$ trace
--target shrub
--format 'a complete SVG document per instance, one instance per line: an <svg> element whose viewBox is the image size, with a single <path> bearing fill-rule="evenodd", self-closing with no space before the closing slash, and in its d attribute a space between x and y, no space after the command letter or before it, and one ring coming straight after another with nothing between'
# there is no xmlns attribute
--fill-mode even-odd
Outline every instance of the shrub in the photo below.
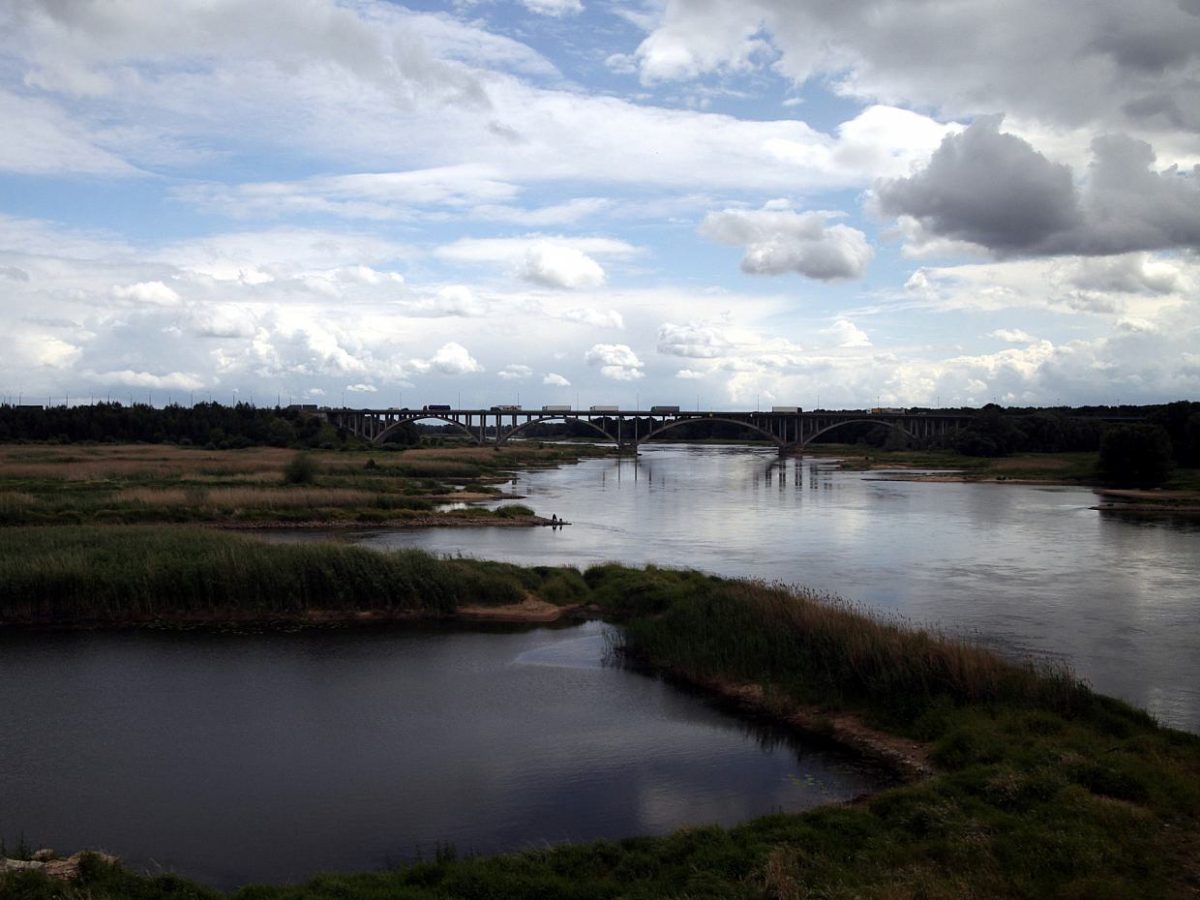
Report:
<svg viewBox="0 0 1200 900"><path fill-rule="evenodd" d="M1162 427L1155 425L1134 424L1117 426L1106 431L1101 440L1099 467L1105 478L1118 483L1141 485L1157 485L1165 481L1170 472L1172 461L1172 450L1169 437Z"/></svg>
<svg viewBox="0 0 1200 900"><path fill-rule="evenodd" d="M291 484L308 484L314 482L317 474L317 466L315 460L307 453L301 452L294 455L285 467L284 472L284 482Z"/></svg>

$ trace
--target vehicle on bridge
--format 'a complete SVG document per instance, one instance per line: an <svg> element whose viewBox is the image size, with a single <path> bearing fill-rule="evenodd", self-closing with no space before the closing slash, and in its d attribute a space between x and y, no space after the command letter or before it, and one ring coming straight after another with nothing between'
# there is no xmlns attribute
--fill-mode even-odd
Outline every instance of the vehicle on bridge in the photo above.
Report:
<svg viewBox="0 0 1200 900"><path fill-rule="evenodd" d="M451 406L448 404L427 404L422 407L422 411L433 412L446 412L451 410Z"/></svg>
<svg viewBox="0 0 1200 900"><path fill-rule="evenodd" d="M874 415L902 415L906 414L906 410L902 408L889 408L878 407L870 409L870 413Z"/></svg>
<svg viewBox="0 0 1200 900"><path fill-rule="evenodd" d="M606 405L594 405L589 408L589 412L619 412L619 406Z"/></svg>
<svg viewBox="0 0 1200 900"><path fill-rule="evenodd" d="M543 412L568 412L572 411L572 407L569 405L545 405L541 408Z"/></svg>
<svg viewBox="0 0 1200 900"><path fill-rule="evenodd" d="M771 413L784 413L797 414L801 412L802 408L798 406L771 406Z"/></svg>
<svg viewBox="0 0 1200 900"><path fill-rule="evenodd" d="M655 405L650 407L650 412L653 414L676 414L680 412L680 406L676 405Z"/></svg>
<svg viewBox="0 0 1200 900"><path fill-rule="evenodd" d="M512 412L521 411L522 409L521 405L517 404L500 404L491 406L491 411L496 412Z"/></svg>

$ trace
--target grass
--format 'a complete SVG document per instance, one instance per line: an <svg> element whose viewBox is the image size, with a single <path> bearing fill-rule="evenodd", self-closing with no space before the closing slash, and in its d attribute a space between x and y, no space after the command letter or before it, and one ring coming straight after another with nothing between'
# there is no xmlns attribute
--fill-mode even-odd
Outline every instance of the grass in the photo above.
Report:
<svg viewBox="0 0 1200 900"><path fill-rule="evenodd" d="M839 444L811 445L805 452L810 455L837 456L843 468L857 470L894 467L905 468L956 470L966 480L1002 480L1041 481L1051 483L1094 484L1102 481L1098 469L1098 452L1032 453L1015 454L1007 457L990 458L965 456L951 450L904 450L888 451L856 445Z"/></svg>
<svg viewBox="0 0 1200 900"><path fill-rule="evenodd" d="M340 544L269 545L246 536L203 530L131 527L5 529L0 555L0 621L66 626L186 620L219 622L228 619L293 619L309 610L445 615L465 604L505 604L518 602L550 579L553 592L564 595L553 570L527 570L501 564L461 559L439 559L420 551L406 550L382 553Z"/></svg>
<svg viewBox="0 0 1200 900"><path fill-rule="evenodd" d="M251 608L327 600L327 591L341 590L338 601L363 608L385 596L402 605L427 592L427 609L438 610L486 588L497 603L526 590L559 602L585 602L622 627L624 652L660 671L704 685L755 683L777 715L815 703L830 715L851 712L893 734L924 742L938 770L934 777L896 787L855 803L761 818L735 828L697 827L659 838L635 837L483 858L459 858L451 851L383 873L321 876L299 886L247 886L234 894L240 900L308 900L312 898L869 898L1139 898L1196 896L1200 882L1200 737L1159 727L1144 712L1093 692L1064 670L1009 661L964 640L865 615L844 603L773 585L716 578L695 572L603 565L585 571L435 559L414 554L359 554L346 547L274 547L205 531L177 544L158 530L14 530L0 555L0 583L40 592L42 606L69 618L154 604L165 615L190 603L241 602ZM91 859L78 882L63 886L34 873L0 876L0 899L218 897L215 892L172 876L145 877ZM224 578L216 595L206 582Z"/></svg>
<svg viewBox="0 0 1200 900"><path fill-rule="evenodd" d="M435 502L455 499L456 488L468 487L471 494L495 494L494 483L508 480L513 469L560 464L605 451L590 447L435 448L404 451L297 452L275 448L217 451L156 445L39 446L1 445L0 450L0 525L195 523L232 524L318 522L333 524L411 522L421 512L424 524L513 519L511 510L495 514L481 508L470 515L432 512Z"/></svg>

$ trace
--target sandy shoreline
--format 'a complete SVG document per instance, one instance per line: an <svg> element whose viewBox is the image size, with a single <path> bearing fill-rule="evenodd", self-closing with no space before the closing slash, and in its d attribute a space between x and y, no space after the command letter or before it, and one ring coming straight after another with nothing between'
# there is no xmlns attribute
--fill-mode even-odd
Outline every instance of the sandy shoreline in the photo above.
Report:
<svg viewBox="0 0 1200 900"><path fill-rule="evenodd" d="M570 524L562 519L556 521L539 516L499 517L470 517L447 514L432 513L400 518L364 521L354 520L269 521L242 522L168 523L189 526L199 525L224 530L251 531L260 530L357 530L383 528L461 527L466 528L493 527L553 527Z"/></svg>

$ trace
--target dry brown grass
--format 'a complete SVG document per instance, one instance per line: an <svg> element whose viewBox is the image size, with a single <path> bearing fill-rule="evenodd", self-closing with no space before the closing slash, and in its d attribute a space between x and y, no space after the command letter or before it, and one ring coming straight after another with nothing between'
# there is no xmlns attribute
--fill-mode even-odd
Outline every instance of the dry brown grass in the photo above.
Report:
<svg viewBox="0 0 1200 900"><path fill-rule="evenodd" d="M75 481L91 481L117 478L202 479L250 476L256 480L278 479L294 451L280 448L254 448L231 451L209 451L163 445L119 445L91 447L45 447L32 451L20 445L0 448L0 478Z"/></svg>
<svg viewBox="0 0 1200 900"><path fill-rule="evenodd" d="M1074 461L1055 456L1025 455L1003 458L997 458L991 462L991 468L998 471L1045 471L1050 472L1068 469L1075 465Z"/></svg>
<svg viewBox="0 0 1200 900"><path fill-rule="evenodd" d="M118 505L134 505L152 507L190 506L198 508L227 510L238 509L278 509L352 507L372 505L376 495L366 491L324 488L278 488L228 487L207 489L203 488L131 488L120 491L113 497Z"/></svg>

